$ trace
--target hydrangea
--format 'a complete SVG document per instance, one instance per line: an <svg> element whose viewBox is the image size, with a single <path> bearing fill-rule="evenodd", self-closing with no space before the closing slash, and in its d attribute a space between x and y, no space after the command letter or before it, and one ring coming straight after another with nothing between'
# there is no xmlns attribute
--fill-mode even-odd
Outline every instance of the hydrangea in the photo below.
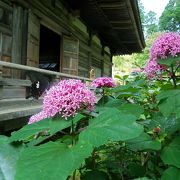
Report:
<svg viewBox="0 0 180 180"><path fill-rule="evenodd" d="M169 56L173 56L173 57L180 53L180 34L178 33L172 32L168 32L170 33L165 33L160 36L153 44L150 50L150 56L153 58L158 58L165 59Z"/></svg>
<svg viewBox="0 0 180 180"><path fill-rule="evenodd" d="M166 69L166 66L165 65L161 65L157 63L157 59L155 58L151 59L148 60L144 69L145 74L146 74L149 79L152 79L158 75L161 75L163 71L167 70Z"/></svg>
<svg viewBox="0 0 180 180"><path fill-rule="evenodd" d="M39 121L43 119L47 118L47 116L45 112L43 111L40 112L30 117L28 124L31 124Z"/></svg>
<svg viewBox="0 0 180 180"><path fill-rule="evenodd" d="M96 78L92 83L92 86L96 88L107 87L114 87L115 85L115 83L112 78L108 77L98 77L100 78Z"/></svg>
<svg viewBox="0 0 180 180"><path fill-rule="evenodd" d="M162 73L162 72L167 70L167 66L158 64L158 58L164 59L164 60L169 56L175 57L176 56L180 54L180 33L170 32L169 33L165 33L160 36L153 44L150 50L150 59L148 60L144 69L145 74L151 79L153 78L157 75Z"/></svg>
<svg viewBox="0 0 180 180"><path fill-rule="evenodd" d="M49 117L53 117L58 114L59 114L66 119L71 116L75 116L78 112L79 111L83 109L87 109L91 111L93 110L95 102L95 97L94 93L89 90L80 80L71 79L69 80L63 80L61 81L57 84L53 86L47 91L43 101L43 111L31 117L29 123L38 121L44 118Z"/></svg>

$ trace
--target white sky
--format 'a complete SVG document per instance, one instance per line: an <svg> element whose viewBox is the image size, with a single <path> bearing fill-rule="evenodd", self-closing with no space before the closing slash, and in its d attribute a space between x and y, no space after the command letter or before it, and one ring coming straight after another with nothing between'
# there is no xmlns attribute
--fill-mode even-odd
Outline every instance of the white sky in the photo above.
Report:
<svg viewBox="0 0 180 180"><path fill-rule="evenodd" d="M150 11L154 11L157 15L157 18L159 18L164 10L165 7L169 1L170 0L141 0L145 9L145 11L146 13Z"/></svg>

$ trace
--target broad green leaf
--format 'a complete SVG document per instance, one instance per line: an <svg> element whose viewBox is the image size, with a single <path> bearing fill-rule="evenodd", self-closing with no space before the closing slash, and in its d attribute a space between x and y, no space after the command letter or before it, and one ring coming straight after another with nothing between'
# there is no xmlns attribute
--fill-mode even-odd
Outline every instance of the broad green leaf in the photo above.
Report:
<svg viewBox="0 0 180 180"><path fill-rule="evenodd" d="M180 178L180 169L178 169L174 167L171 167L169 168L163 172L163 174L161 178L161 180L172 180L170 179L175 180L179 180Z"/></svg>
<svg viewBox="0 0 180 180"><path fill-rule="evenodd" d="M75 124L77 122L84 117L83 115L79 114L76 115L76 116L67 120L63 119L65 118L58 117L53 119L49 118L50 119L45 119L41 121L28 125L25 126L19 130L15 132L13 132L10 138L10 140L11 142L16 141L28 141L33 139L31 138L37 134L37 133L45 131L49 131L50 133L50 135L52 135L61 130L70 126L71 126L73 120Z"/></svg>
<svg viewBox="0 0 180 180"><path fill-rule="evenodd" d="M178 94L180 94L180 90L176 89L171 90L163 91L158 95L157 96L157 100L160 100L165 99L172 96L174 97L175 96Z"/></svg>
<svg viewBox="0 0 180 180"><path fill-rule="evenodd" d="M10 139L11 142L16 141L28 141L29 139L29 138L33 137L36 133L50 129L49 128L49 123L50 119L44 119L44 120L28 125L25 126L19 130L12 133Z"/></svg>
<svg viewBox="0 0 180 180"><path fill-rule="evenodd" d="M107 102L104 106L107 107L113 107L117 108L120 107L124 102L125 104L125 101L121 99L114 99L112 100Z"/></svg>
<svg viewBox="0 0 180 180"><path fill-rule="evenodd" d="M5 136L0 136L0 179L3 180L14 180L15 171L15 167L17 159L19 158L19 154L20 154L23 148L21 147L23 146L14 146L9 143L9 138Z"/></svg>
<svg viewBox="0 0 180 180"><path fill-rule="evenodd" d="M139 88L132 87L129 85L121 85L123 86L119 86L111 89L111 92L115 93L120 92L138 92L139 90Z"/></svg>
<svg viewBox="0 0 180 180"><path fill-rule="evenodd" d="M108 142L109 141L123 141L138 137L142 132L144 128L140 125L136 123L136 117L132 115L126 114L123 113L114 108L107 108L106 110L97 117L91 120L89 125L87 129L82 132L79 137L80 142L81 140L86 141L96 147L100 146Z"/></svg>
<svg viewBox="0 0 180 180"><path fill-rule="evenodd" d="M56 133L57 132L70 126L71 126L73 120L73 123L76 123L80 120L86 116L81 115L83 114L78 114L74 117L72 117L67 120L65 120L65 119L61 117L54 119L53 118L50 122L50 133L51 135Z"/></svg>
<svg viewBox="0 0 180 180"><path fill-rule="evenodd" d="M175 117L173 115L168 117L169 118L164 117L161 113L156 113L158 114L154 114L148 126L149 130L152 130L157 127L160 127L161 131L162 132L167 134L170 135L177 131L179 128L180 130L180 119L178 119Z"/></svg>
<svg viewBox="0 0 180 180"><path fill-rule="evenodd" d="M158 107L159 107L160 111L165 117L167 117L171 114L173 114L171 113L175 114L179 112L176 110L180 108L180 90L171 90L169 91L165 91L159 95L158 94L157 99L161 100ZM179 116L178 114L177 118Z"/></svg>
<svg viewBox="0 0 180 180"><path fill-rule="evenodd" d="M136 104L124 104L122 105L118 108L122 113L127 114L131 114L135 116L136 118L140 118L139 117L144 111L142 107L140 105Z"/></svg>
<svg viewBox="0 0 180 180"><path fill-rule="evenodd" d="M69 175L77 168L79 168L79 167L84 160L86 158L91 154L92 150L92 146L88 145L87 143L79 144L76 145L72 147L68 147L64 144L56 142L49 142L47 143L37 147L32 147L25 150L24 150L19 159L17 162L15 180L66 180Z"/></svg>
<svg viewBox="0 0 180 180"><path fill-rule="evenodd" d="M150 136L143 132L144 133L140 134L140 136L131 140L129 140L125 143L127 143L127 147L132 150L134 151L149 150L160 150L161 148L161 143L159 141L155 140L153 140Z"/></svg>
<svg viewBox="0 0 180 180"><path fill-rule="evenodd" d="M161 158L165 164L176 166L178 168L180 168L180 137L175 138L172 142L172 143L169 144L169 146L165 147L162 152L161 154Z"/></svg>
<svg viewBox="0 0 180 180"><path fill-rule="evenodd" d="M180 61L180 56L174 57L171 56L170 58L170 56L165 59L158 59L158 63L161 64L169 66L174 65L179 61Z"/></svg>

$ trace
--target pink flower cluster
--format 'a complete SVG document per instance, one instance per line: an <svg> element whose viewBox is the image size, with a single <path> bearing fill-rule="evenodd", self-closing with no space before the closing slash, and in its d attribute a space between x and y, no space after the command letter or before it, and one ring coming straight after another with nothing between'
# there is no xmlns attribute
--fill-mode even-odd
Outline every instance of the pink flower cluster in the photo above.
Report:
<svg viewBox="0 0 180 180"><path fill-rule="evenodd" d="M92 83L92 86L96 88L107 87L114 87L115 85L115 83L112 78L108 77L98 77L100 78L96 78Z"/></svg>
<svg viewBox="0 0 180 180"><path fill-rule="evenodd" d="M158 58L164 59L164 60L169 56L175 57L176 56L180 54L180 33L170 32L169 33L165 33L160 36L153 44L150 50L150 59L148 60L144 69L145 74L151 79L155 77L158 74L160 74L168 68L164 65L161 65L157 63Z"/></svg>
<svg viewBox="0 0 180 180"><path fill-rule="evenodd" d="M166 70L166 66L165 65L161 65L157 63L157 59L155 58L151 59L148 60L144 69L145 74L146 74L149 79L153 79L155 77L159 78L158 77L157 75L161 75L163 71L164 71Z"/></svg>
<svg viewBox="0 0 180 180"><path fill-rule="evenodd" d="M45 112L43 111L40 112L30 117L28 124L31 124L39 121L43 119L47 118L47 116Z"/></svg>
<svg viewBox="0 0 180 180"><path fill-rule="evenodd" d="M180 34L175 32L168 32L170 33L165 33L160 36L153 44L150 50L150 56L153 58L158 58L165 59L169 56L173 56L173 57L180 53Z"/></svg>
<svg viewBox="0 0 180 180"><path fill-rule="evenodd" d="M40 120L47 117L53 117L58 114L59 114L66 119L71 116L75 116L78 112L79 111L86 108L91 111L93 110L95 102L95 97L94 93L87 89L87 87L79 80L72 79L68 80L63 80L61 81L57 84L53 86L49 89L44 97L43 104L43 111L35 115L30 118L31 121L28 123L33 122L35 122Z"/></svg>

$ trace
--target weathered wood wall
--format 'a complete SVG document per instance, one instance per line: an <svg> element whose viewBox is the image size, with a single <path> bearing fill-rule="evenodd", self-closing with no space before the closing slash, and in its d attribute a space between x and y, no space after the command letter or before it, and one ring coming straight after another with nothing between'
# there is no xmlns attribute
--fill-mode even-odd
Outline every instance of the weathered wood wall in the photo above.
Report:
<svg viewBox="0 0 180 180"><path fill-rule="evenodd" d="M95 70L96 76L111 76L111 55L108 47L103 47L100 41L96 35L92 33L92 29L90 27L88 28L82 23L78 16L76 17L71 11L66 8L66 2L63 0L55 0L57 1L49 0L33 0L29 1L21 0L12 0L14 1L0 0L0 54L1 60L15 63L24 64L31 66L38 67L39 63L40 28L41 24L52 30L61 36L61 45L60 58L60 66L61 72L63 72L86 77L89 77L89 72L92 68ZM76 54L77 58L73 57L74 58L66 58L71 56L63 49L65 41L63 39L68 38L72 40L71 42L77 44L77 50ZM18 78L21 76L17 71L12 73L9 69L4 69L3 76L9 77L12 76Z"/></svg>

